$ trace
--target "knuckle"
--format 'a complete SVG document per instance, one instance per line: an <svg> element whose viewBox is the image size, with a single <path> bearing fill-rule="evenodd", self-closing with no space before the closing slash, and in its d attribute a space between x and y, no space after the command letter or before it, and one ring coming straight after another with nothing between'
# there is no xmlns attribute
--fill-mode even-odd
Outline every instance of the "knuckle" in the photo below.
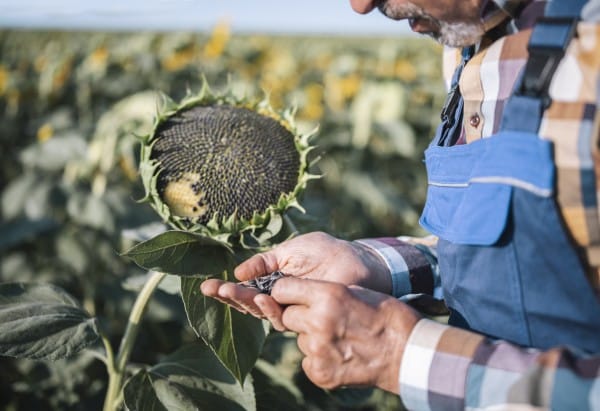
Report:
<svg viewBox="0 0 600 411"><path fill-rule="evenodd" d="M310 378L312 382L321 387L326 388L334 387L336 385L333 380L334 374L332 368L328 366L321 361L311 361L309 364L308 369L305 369L306 375Z"/></svg>
<svg viewBox="0 0 600 411"><path fill-rule="evenodd" d="M282 312L281 317L281 321L283 325L289 328L290 325L294 325L296 321L297 317L296 312L298 307L294 306L289 306Z"/></svg>
<svg viewBox="0 0 600 411"><path fill-rule="evenodd" d="M325 338L330 339L333 332L336 320L328 315L323 315L318 318L314 318L311 322L311 325L315 333L320 336Z"/></svg>
<svg viewBox="0 0 600 411"><path fill-rule="evenodd" d="M302 353L306 355L307 350L306 347L306 334L299 334L297 338L296 343L298 348Z"/></svg>
<svg viewBox="0 0 600 411"><path fill-rule="evenodd" d="M346 287L340 284L331 284L327 293L327 294L330 297L325 300L329 305L336 307L348 301L348 292Z"/></svg>
<svg viewBox="0 0 600 411"><path fill-rule="evenodd" d="M326 344L319 338L312 338L307 341L305 345L306 353L308 355L319 357L320 357L325 353L326 349Z"/></svg>
<svg viewBox="0 0 600 411"><path fill-rule="evenodd" d="M316 239L325 239L329 238L329 235L322 231L317 231L310 234L310 235Z"/></svg>
<svg viewBox="0 0 600 411"><path fill-rule="evenodd" d="M265 271L265 275L268 271L272 271L272 268L278 266L277 262L277 258L275 254L273 254L277 251L275 248L274 250L259 254L258 255L258 256L261 260L263 271Z"/></svg>

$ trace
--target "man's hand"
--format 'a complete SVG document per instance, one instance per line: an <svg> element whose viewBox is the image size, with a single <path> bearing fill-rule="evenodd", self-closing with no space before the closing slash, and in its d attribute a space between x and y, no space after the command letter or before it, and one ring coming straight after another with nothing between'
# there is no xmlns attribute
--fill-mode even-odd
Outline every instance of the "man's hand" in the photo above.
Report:
<svg viewBox="0 0 600 411"><path fill-rule="evenodd" d="M340 240L324 233L316 232L299 236L280 244L271 250L251 257L236 268L234 274L239 281L246 281L276 271L280 271L290 276L336 282L347 285L357 285L385 293L391 293L391 280L388 269L384 261L370 249L357 243ZM281 313L281 307L268 296L259 293L253 289L215 279L204 281L200 290L206 295L217 299L232 306L242 312L248 312L258 317L277 318ZM286 328L279 322L274 320L273 326L280 331Z"/></svg>
<svg viewBox="0 0 600 411"><path fill-rule="evenodd" d="M271 295L275 301L285 307L279 317L267 318L275 323L281 323L285 328L298 333L298 347L305 356L302 366L307 375L316 385L328 389L344 386L375 386L398 394L398 376L405 344L413 328L420 318L417 313L404 304L391 297L355 286L350 287L330 282L290 278L284 278L276 283Z"/></svg>

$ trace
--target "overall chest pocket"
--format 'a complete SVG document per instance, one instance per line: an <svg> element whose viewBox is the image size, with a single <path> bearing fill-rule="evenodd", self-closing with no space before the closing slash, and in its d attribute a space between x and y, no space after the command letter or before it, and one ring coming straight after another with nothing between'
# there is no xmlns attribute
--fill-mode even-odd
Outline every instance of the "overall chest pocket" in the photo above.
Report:
<svg viewBox="0 0 600 411"><path fill-rule="evenodd" d="M551 197L553 193L554 177L554 168L551 143L531 134L508 132L504 132L489 138L477 141L467 145L448 147L431 146L425 153L428 178L427 201L420 220L421 226L441 238L456 244L488 246L497 242L505 229L511 205L511 196L514 187L518 187L541 197Z"/></svg>
<svg viewBox="0 0 600 411"><path fill-rule="evenodd" d="M518 133L504 133L466 145L447 147L432 146L425 152L428 175L428 198L420 220L422 226L439 237L438 256L445 301L451 311L450 324L527 346L533 344L528 322L520 260L516 249L514 227L515 200L525 190L536 197L553 203L554 168L551 143L540 139L534 135Z"/></svg>

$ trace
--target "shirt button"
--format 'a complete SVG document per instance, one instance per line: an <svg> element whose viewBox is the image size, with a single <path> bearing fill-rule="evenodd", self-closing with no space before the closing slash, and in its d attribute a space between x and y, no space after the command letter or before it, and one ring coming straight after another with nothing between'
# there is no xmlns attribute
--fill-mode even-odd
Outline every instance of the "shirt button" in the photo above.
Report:
<svg viewBox="0 0 600 411"><path fill-rule="evenodd" d="M471 116L469 120L469 124L474 128L476 128L479 126L480 122L480 118L478 114L475 114Z"/></svg>

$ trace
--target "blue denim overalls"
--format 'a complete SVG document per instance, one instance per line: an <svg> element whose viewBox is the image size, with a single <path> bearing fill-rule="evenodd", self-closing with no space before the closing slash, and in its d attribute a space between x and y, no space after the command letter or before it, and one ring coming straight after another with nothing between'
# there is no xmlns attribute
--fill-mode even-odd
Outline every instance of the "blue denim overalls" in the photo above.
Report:
<svg viewBox="0 0 600 411"><path fill-rule="evenodd" d="M450 324L522 345L544 349L561 345L567 345L591 353L600 352L600 303L585 275L585 269L566 233L555 201L555 171L552 143L537 136L543 112L549 103L547 92L549 82L570 40L583 0L555 0L547 5L546 18L536 23L529 45L530 57L519 86L507 104L500 133L466 145L451 145L462 125L462 102L450 93L447 102L457 108L454 113L444 110L445 117L425 155L429 182L427 200L420 222L423 227L439 237L438 256L445 301L450 310ZM460 73L460 67L454 78L456 84ZM469 55L468 49L463 56L466 61Z"/></svg>

